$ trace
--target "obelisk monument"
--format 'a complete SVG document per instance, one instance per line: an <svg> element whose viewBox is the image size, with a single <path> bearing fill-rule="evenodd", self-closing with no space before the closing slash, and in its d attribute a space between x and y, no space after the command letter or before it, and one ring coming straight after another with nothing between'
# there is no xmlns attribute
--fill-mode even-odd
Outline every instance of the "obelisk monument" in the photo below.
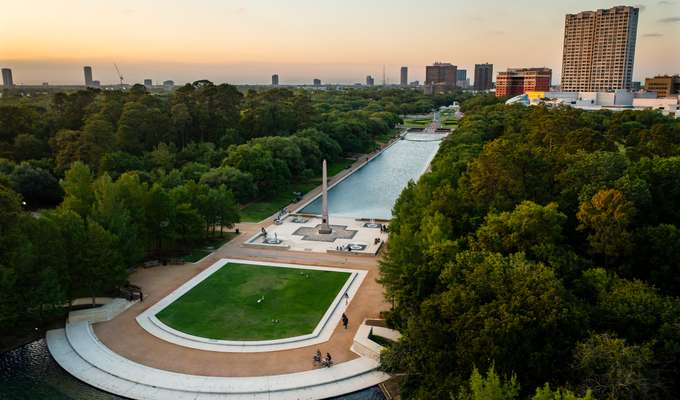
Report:
<svg viewBox="0 0 680 400"><path fill-rule="evenodd" d="M319 229L319 234L329 234L333 232L329 224L328 209L328 203L327 180L327 163L324 158L322 165L322 223Z"/></svg>

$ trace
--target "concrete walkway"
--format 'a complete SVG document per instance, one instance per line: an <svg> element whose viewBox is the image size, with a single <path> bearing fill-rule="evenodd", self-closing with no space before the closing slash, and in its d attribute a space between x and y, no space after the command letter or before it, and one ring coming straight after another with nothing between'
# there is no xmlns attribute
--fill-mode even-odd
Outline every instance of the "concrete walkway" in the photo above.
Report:
<svg viewBox="0 0 680 400"><path fill-rule="evenodd" d="M298 373L280 375L242 378L226 377L216 377L181 374L141 365L116 354L98 340L88 322L80 322L73 324L67 324L65 329L52 330L47 333L47 342L51 353L57 362L70 373L82 381L108 392L134 399L152 400L161 399L269 399L274 397L278 399L321 399L352 392L376 385L388 379L388 375L376 370L379 363L370 358L363 357L328 368L320 368Z"/></svg>

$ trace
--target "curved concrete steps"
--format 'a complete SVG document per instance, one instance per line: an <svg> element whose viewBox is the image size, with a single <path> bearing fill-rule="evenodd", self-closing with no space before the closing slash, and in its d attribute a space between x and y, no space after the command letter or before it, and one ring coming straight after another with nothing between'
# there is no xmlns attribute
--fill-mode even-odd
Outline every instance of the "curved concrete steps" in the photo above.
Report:
<svg viewBox="0 0 680 400"><path fill-rule="evenodd" d="M75 377L102 390L133 399L155 400L167 399L321 399L352 392L376 385L388 379L388 375L376 370L378 363L372 359L363 357L347 362L338 364L331 368L323 368L302 372L289 374L257 377L214 377L182 374L153 368L136 363L113 352L100 342L88 322L80 322L73 324L68 324L65 329L54 330L47 332L47 341L50 352L58 363Z"/></svg>

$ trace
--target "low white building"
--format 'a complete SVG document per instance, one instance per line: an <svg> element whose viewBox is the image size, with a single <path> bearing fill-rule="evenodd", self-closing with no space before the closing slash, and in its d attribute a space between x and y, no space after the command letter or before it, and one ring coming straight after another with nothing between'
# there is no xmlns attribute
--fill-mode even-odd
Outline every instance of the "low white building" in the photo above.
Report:
<svg viewBox="0 0 680 400"><path fill-rule="evenodd" d="M671 115L680 119L680 96L657 98L655 92L638 92L634 93L626 90L618 90L613 92L528 92L510 99L505 104L513 104L532 105L545 104L554 106L565 105L586 110L600 110L604 109L614 111L656 109L667 115Z"/></svg>

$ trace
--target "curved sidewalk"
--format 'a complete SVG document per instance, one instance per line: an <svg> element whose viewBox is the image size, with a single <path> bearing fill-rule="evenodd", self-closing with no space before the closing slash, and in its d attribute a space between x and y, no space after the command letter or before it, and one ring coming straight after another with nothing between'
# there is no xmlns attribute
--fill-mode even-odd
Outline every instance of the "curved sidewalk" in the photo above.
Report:
<svg viewBox="0 0 680 400"><path fill-rule="evenodd" d="M221 259L205 270L195 276L177 289L137 316L136 320L143 329L162 340L184 347L207 351L234 353L268 352L293 349L321 344L329 340L341 319L343 313L347 308L343 300L343 296L346 292L352 300L367 274L364 270L341 269L330 267L307 266L236 259ZM347 272L350 276L329 307L313 331L309 334L293 337L273 340L251 341L234 341L211 339L188 334L172 328L158 319L156 315L190 290L221 268L228 267L228 263L237 263L285 268L306 269L326 271Z"/></svg>
<svg viewBox="0 0 680 400"><path fill-rule="evenodd" d="M308 371L288 374L254 377L220 377L183 374L157 369L133 362L113 352L97 339L89 322L80 322L68 325L63 329L49 331L47 335L47 344L55 360L66 370L77 378L91 385L112 393L130 398L150 400L165 399L268 399L274 396L278 399L321 399L348 393L370 387L387 380L390 376L376 370L378 363L370 358L362 357L327 368L321 368Z"/></svg>

